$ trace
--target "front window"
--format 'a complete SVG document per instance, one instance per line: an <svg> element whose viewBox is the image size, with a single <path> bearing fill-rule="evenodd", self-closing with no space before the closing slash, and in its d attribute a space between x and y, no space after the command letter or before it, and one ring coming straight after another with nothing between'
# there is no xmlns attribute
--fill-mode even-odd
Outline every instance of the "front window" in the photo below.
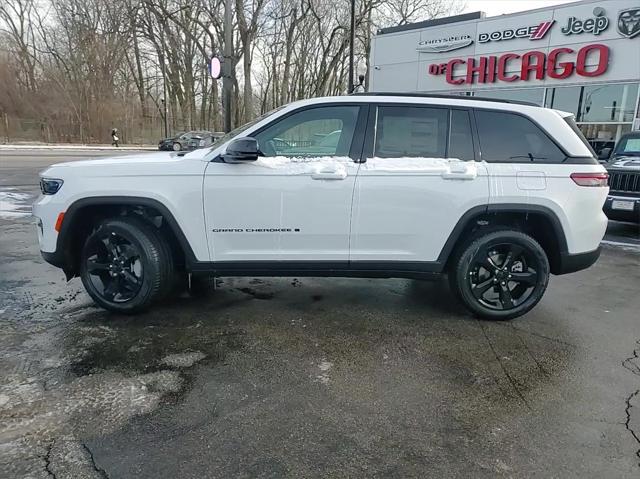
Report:
<svg viewBox="0 0 640 479"><path fill-rule="evenodd" d="M296 112L269 126L255 135L262 155L268 157L280 156L299 157L348 156L350 151L359 112L359 106L341 106L333 106L315 107Z"/></svg>

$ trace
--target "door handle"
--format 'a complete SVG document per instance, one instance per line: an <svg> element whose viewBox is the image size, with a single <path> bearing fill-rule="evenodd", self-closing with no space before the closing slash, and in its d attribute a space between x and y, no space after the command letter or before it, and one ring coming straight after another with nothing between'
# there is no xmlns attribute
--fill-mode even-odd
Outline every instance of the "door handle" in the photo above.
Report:
<svg viewBox="0 0 640 479"><path fill-rule="evenodd" d="M448 172L442 174L443 179L450 179L467 180L471 180L476 179L477 175L474 171L473 173L467 172Z"/></svg>
<svg viewBox="0 0 640 479"><path fill-rule="evenodd" d="M311 174L312 179L317 180L344 180L347 176L346 171L323 171L315 173Z"/></svg>

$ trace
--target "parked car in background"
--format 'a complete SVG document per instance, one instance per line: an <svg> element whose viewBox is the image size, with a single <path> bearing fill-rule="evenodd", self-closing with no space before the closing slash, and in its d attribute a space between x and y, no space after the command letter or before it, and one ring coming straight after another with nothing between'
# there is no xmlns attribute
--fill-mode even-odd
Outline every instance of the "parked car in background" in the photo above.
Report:
<svg viewBox="0 0 640 479"><path fill-rule="evenodd" d="M225 135L223 133L201 132L201 134L191 137L185 150L195 150L195 149L208 147L212 145L220 138Z"/></svg>
<svg viewBox="0 0 640 479"><path fill-rule="evenodd" d="M606 161L613 150L615 146L615 140L587 140L595 152L598 158L602 162L603 157Z"/></svg>
<svg viewBox="0 0 640 479"><path fill-rule="evenodd" d="M605 203L604 210L609 219L629 222L640 223L640 130L623 136L615 147L612 153L605 151L600 155L601 161L606 154L608 160L605 166L609 173L609 180L610 192Z"/></svg>
<svg viewBox="0 0 640 479"><path fill-rule="evenodd" d="M205 131L189 131L179 133L172 137L163 139L159 143L159 150L170 151L179 151L188 149L190 142L193 138L203 136L201 135L211 134L211 132Z"/></svg>

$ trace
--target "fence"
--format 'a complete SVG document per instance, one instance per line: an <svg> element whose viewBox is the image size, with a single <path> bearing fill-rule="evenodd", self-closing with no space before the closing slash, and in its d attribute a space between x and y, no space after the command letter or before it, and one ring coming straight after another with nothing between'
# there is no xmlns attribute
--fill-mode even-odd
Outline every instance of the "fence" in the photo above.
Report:
<svg viewBox="0 0 640 479"><path fill-rule="evenodd" d="M51 120L41 120L29 118L22 118L0 113L0 144L19 143L54 143L107 144L111 142L111 128L117 128L120 141L124 144L156 144L163 136L163 125L159 118L139 119L125 119L112 121L109 125L98 127L79 122L59 119Z"/></svg>

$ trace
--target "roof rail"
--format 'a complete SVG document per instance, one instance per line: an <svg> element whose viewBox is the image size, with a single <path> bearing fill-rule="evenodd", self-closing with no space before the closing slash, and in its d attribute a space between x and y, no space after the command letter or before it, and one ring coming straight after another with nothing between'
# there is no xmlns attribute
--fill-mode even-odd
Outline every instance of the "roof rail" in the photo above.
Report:
<svg viewBox="0 0 640 479"><path fill-rule="evenodd" d="M460 100L483 101L491 102L515 104L540 107L538 104L531 102L515 100L500 99L474 96L447 94L436 94L424 93L402 92L361 92L359 93L352 93L351 96L390 96L405 97L428 98L455 99Z"/></svg>

